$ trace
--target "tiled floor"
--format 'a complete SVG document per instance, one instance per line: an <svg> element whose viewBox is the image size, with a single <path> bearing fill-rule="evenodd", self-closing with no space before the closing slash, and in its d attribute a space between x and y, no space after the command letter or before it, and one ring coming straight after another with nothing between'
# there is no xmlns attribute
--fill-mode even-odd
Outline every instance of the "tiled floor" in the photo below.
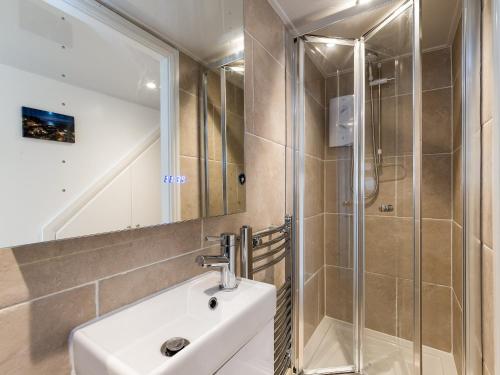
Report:
<svg viewBox="0 0 500 375"><path fill-rule="evenodd" d="M325 317L315 331L307 345L304 352L306 368L305 374L314 374L313 370L342 367L348 366L353 363L352 356L353 348L352 325L338 321L329 317ZM378 332L366 329L364 360L367 365L364 371L364 375L407 375L412 374L410 368L412 361L412 342ZM423 375L457 375L452 354L424 346L423 351Z"/></svg>

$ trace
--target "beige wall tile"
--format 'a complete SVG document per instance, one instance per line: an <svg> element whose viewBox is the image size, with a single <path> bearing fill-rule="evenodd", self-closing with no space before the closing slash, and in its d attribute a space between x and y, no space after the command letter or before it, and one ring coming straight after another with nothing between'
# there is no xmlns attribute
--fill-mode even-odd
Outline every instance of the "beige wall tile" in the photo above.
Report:
<svg viewBox="0 0 500 375"><path fill-rule="evenodd" d="M381 102L382 109L381 114L381 121L382 125L381 134L383 157L393 156L396 155L397 149L396 124L397 120L397 100L394 96L387 98L383 98ZM366 118L365 135L365 145L366 149L365 154L367 158L373 158L372 136L371 101L366 102L365 116ZM374 105L374 117L373 122L375 125L375 140L378 144L378 126L379 120L378 111L378 101L376 96L373 103Z"/></svg>
<svg viewBox="0 0 500 375"><path fill-rule="evenodd" d="M180 166L181 174L187 177L188 183L182 184L180 187L181 201L181 216L182 220L188 220L197 219L202 216L202 202L201 179L202 160L197 158L187 157L180 157Z"/></svg>
<svg viewBox="0 0 500 375"><path fill-rule="evenodd" d="M310 58L307 54L305 54L304 69L304 81L306 92L319 104L323 107L325 106L325 79L320 72L313 63Z"/></svg>
<svg viewBox="0 0 500 375"><path fill-rule="evenodd" d="M305 96L305 152L310 155L320 158L323 158L325 143L325 110L311 95L307 94Z"/></svg>
<svg viewBox="0 0 500 375"><path fill-rule="evenodd" d="M462 98L461 76L459 74L454 81L453 86L453 122L453 150L455 150L462 145L462 104L461 102Z"/></svg>
<svg viewBox="0 0 500 375"><path fill-rule="evenodd" d="M459 76L461 76L462 60L462 17L458 23L457 29L456 29L452 45L452 79L455 79Z"/></svg>
<svg viewBox="0 0 500 375"><path fill-rule="evenodd" d="M198 265L195 260L198 255L220 255L220 249L217 245L213 247L201 250L169 260L112 277L99 282L99 314L102 315L155 293L161 290L172 286L207 271Z"/></svg>
<svg viewBox="0 0 500 375"><path fill-rule="evenodd" d="M396 317L397 312L396 305L396 278L369 273L365 273L366 300L365 301L366 314L365 315L367 328L393 335L397 335L396 326L397 322Z"/></svg>
<svg viewBox="0 0 500 375"><path fill-rule="evenodd" d="M318 324L319 312L319 298L318 279L317 274L305 283L304 288L304 342L307 343Z"/></svg>
<svg viewBox="0 0 500 375"><path fill-rule="evenodd" d="M463 241L462 237L463 235L462 228L457 223L453 222L452 225L452 286L458 302L460 306L463 306L462 302L463 288Z"/></svg>
<svg viewBox="0 0 500 375"><path fill-rule="evenodd" d="M179 54L179 88L198 97L200 90L201 76L202 72L202 68L199 63L194 60L185 54L181 52Z"/></svg>
<svg viewBox="0 0 500 375"><path fill-rule="evenodd" d="M451 353L451 326L452 322L451 313L451 289L447 287L424 283L422 291L422 332L423 344Z"/></svg>
<svg viewBox="0 0 500 375"><path fill-rule="evenodd" d="M451 286L451 220L434 220L424 219L422 226L422 267L423 281L425 282L448 286Z"/></svg>
<svg viewBox="0 0 500 375"><path fill-rule="evenodd" d="M398 276L398 266L399 254L403 252L406 236L401 236L405 232L400 230L403 221L407 221L407 219L391 218L387 217L367 216L365 222L366 248L365 253L366 271L372 273L394 276Z"/></svg>
<svg viewBox="0 0 500 375"><path fill-rule="evenodd" d="M326 264L344 267L351 267L352 245L352 221L353 217L351 215L325 214L325 225L324 229L325 243L325 258Z"/></svg>
<svg viewBox="0 0 500 375"><path fill-rule="evenodd" d="M462 183L462 149L461 147L453 153L453 220L462 226L463 218L463 206Z"/></svg>
<svg viewBox="0 0 500 375"><path fill-rule="evenodd" d="M305 187L304 210L304 216L309 217L323 212L324 202L323 198L324 190L323 168L324 162L315 158L306 156L305 159Z"/></svg>
<svg viewBox="0 0 500 375"><path fill-rule="evenodd" d="M254 43L253 53L254 75L254 127L254 133L259 136L272 140L283 145L286 143L286 112L285 108L286 102L285 91L285 69L263 48L259 44Z"/></svg>
<svg viewBox="0 0 500 375"><path fill-rule="evenodd" d="M452 325L453 329L452 331L453 339L453 351L452 351L456 368L457 368L457 373L460 374L462 373L462 341L463 337L462 332L463 313L459 303L454 293L452 297L453 309L453 321Z"/></svg>
<svg viewBox="0 0 500 375"><path fill-rule="evenodd" d="M60 291L93 281L101 278L168 258L200 248L200 242L201 222L199 220L165 226L155 236L140 238L138 240L78 253L20 266L15 262L15 249L10 253L2 251L2 257L0 279L0 306L7 306Z"/></svg>
<svg viewBox="0 0 500 375"><path fill-rule="evenodd" d="M422 95L422 134L423 138L422 142L423 154L448 153L452 152L452 88L445 88L428 91L424 91Z"/></svg>
<svg viewBox="0 0 500 375"><path fill-rule="evenodd" d="M494 350L497 339L494 336L495 319L498 319L498 315L495 315L494 304L494 293L495 289L494 282L494 276L495 252L487 247L483 245L482 274L483 300L482 319L483 325L482 329L483 337L483 356L485 365L489 369L495 369L495 357Z"/></svg>
<svg viewBox="0 0 500 375"><path fill-rule="evenodd" d="M396 213L396 216L403 217L413 217L414 198L413 197L413 163L412 156L406 156L402 157L398 157L397 160L398 167L396 171L397 179L396 185L397 193L397 204L395 209Z"/></svg>
<svg viewBox="0 0 500 375"><path fill-rule="evenodd" d="M351 160L338 160L336 161L325 161L325 212L332 213L348 213L352 212L352 201L351 178Z"/></svg>
<svg viewBox="0 0 500 375"><path fill-rule="evenodd" d="M423 155L422 178L422 214L424 218L447 219L451 218L451 155Z"/></svg>
<svg viewBox="0 0 500 375"><path fill-rule="evenodd" d="M68 337L73 328L90 320L95 317L95 285L88 285L73 290L9 308L0 311L0 350L0 373L12 375L25 375L29 374L46 375L66 375L71 372L68 351Z"/></svg>
<svg viewBox="0 0 500 375"><path fill-rule="evenodd" d="M284 26L281 20L266 0L244 0L245 27L246 31L250 34L272 54L274 58L284 66L285 62L284 37Z"/></svg>
<svg viewBox="0 0 500 375"><path fill-rule="evenodd" d="M348 322L352 322L353 320L352 300L353 290L353 273L351 269L342 268L330 266L326 266L325 282L326 296L325 304L326 310L326 315L334 318Z"/></svg>
<svg viewBox="0 0 500 375"><path fill-rule="evenodd" d="M399 279L397 281L397 317L397 336L409 340L413 340L413 314L414 304L413 306L414 297L413 280Z"/></svg>
<svg viewBox="0 0 500 375"><path fill-rule="evenodd" d="M320 214L312 217L306 218L304 222L305 266L306 279L310 277L324 266L324 215Z"/></svg>
<svg viewBox="0 0 500 375"><path fill-rule="evenodd" d="M423 90L427 90L447 87L451 86L451 52L449 47L429 52L423 54L422 64L422 82Z"/></svg>
<svg viewBox="0 0 500 375"><path fill-rule="evenodd" d="M179 100L180 116L180 149L181 155L185 156L200 157L200 132L201 128L199 120L199 106L198 97L184 91L180 90Z"/></svg>
<svg viewBox="0 0 500 375"><path fill-rule="evenodd" d="M244 101L245 109L244 107L245 119L245 128L247 132L254 133L253 122L253 116L254 110L253 106L254 100L254 84L253 86L254 78L253 55L253 38L249 34L245 32L245 74Z"/></svg>
<svg viewBox="0 0 500 375"><path fill-rule="evenodd" d="M390 216L395 216L396 212L381 212L380 207L382 205L389 205L396 206L396 177L397 171L396 162L397 158L385 158L384 164L378 168L379 178L379 190L377 195L369 200L366 200L365 209L365 215ZM375 173L372 159L365 161L365 186L366 190L365 193L367 197L375 191ZM367 184L370 179L372 184Z"/></svg>
<svg viewBox="0 0 500 375"><path fill-rule="evenodd" d="M412 95L405 94L397 97L397 107L398 111L397 126L397 154L400 155L413 154L413 100Z"/></svg>

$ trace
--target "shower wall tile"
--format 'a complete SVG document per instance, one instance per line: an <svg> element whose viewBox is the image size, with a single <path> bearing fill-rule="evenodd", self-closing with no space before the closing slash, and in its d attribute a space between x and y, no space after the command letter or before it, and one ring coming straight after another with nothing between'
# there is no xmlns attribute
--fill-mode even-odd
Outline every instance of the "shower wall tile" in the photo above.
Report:
<svg viewBox="0 0 500 375"><path fill-rule="evenodd" d="M452 325L453 329L452 332L453 340L452 344L453 348L452 352L454 359L455 365L457 369L457 373L460 374L462 373L462 351L463 329L462 323L463 313L461 307L454 293L452 293L453 315L452 317L453 321Z"/></svg>
<svg viewBox="0 0 500 375"><path fill-rule="evenodd" d="M327 265L338 266L348 268L352 268L352 238L353 216L345 214L325 214L325 225L324 229L325 245L325 261Z"/></svg>
<svg viewBox="0 0 500 375"><path fill-rule="evenodd" d="M453 151L457 150L462 144L462 110L461 105L462 96L461 77L460 75L455 78L453 85L453 145Z"/></svg>
<svg viewBox="0 0 500 375"><path fill-rule="evenodd" d="M430 91L424 91L422 95L422 139L423 154L452 153L452 88L444 88Z"/></svg>
<svg viewBox="0 0 500 375"><path fill-rule="evenodd" d="M286 126L281 126L286 124L285 68L272 57L270 53L259 44L254 42L253 49L254 79L254 109L253 118L254 122L253 126L255 135L269 139L282 145L286 144ZM256 3L262 2L262 0L258 0Z"/></svg>
<svg viewBox="0 0 500 375"><path fill-rule="evenodd" d="M314 156L323 160L323 156L325 144L325 112L324 107L319 104L311 95L307 94L305 96L305 119L306 123L305 132L305 150L306 154Z"/></svg>
<svg viewBox="0 0 500 375"><path fill-rule="evenodd" d="M181 210L181 217L185 220L191 220L196 219L202 216L202 206L200 186L201 186L201 167L202 169L201 159L181 156L180 159L180 168L183 174L191 182L188 184L184 184L180 186L181 201L182 201ZM217 186L210 185L213 191L217 191ZM221 181L216 179L215 183Z"/></svg>
<svg viewBox="0 0 500 375"><path fill-rule="evenodd" d="M396 177L397 171L396 162L396 158L385 158L383 167L379 167L379 191L375 199L367 200L365 207L365 214L368 216L372 215L383 216L395 216L395 211L383 212L379 209L381 205L389 205L396 206ZM373 159L369 159L365 161L365 168L367 172L365 174L365 187L366 195L368 196L374 192L375 186L375 176L374 172Z"/></svg>
<svg viewBox="0 0 500 375"><path fill-rule="evenodd" d="M310 58L307 54L305 54L304 61L304 81L306 93L310 95L317 103L324 107L325 105L325 85L326 81L322 74L313 63Z"/></svg>
<svg viewBox="0 0 500 375"><path fill-rule="evenodd" d="M397 336L404 339L413 340L413 312L414 308L413 303L414 297L413 280L401 279L397 279Z"/></svg>
<svg viewBox="0 0 500 375"><path fill-rule="evenodd" d="M457 77L461 76L462 62L462 18L460 18L454 37L452 45L452 80L457 79Z"/></svg>
<svg viewBox="0 0 500 375"><path fill-rule="evenodd" d="M305 186L304 209L304 214L306 218L314 215L318 215L324 211L324 161L315 158L306 156L305 159Z"/></svg>
<svg viewBox="0 0 500 375"><path fill-rule="evenodd" d="M462 227L455 222L453 222L452 225L452 283L453 291L455 295L461 308L463 305L462 301L463 287L463 232Z"/></svg>
<svg viewBox="0 0 500 375"><path fill-rule="evenodd" d="M246 31L270 52L279 63L284 66L285 62L284 35L285 29L281 20L266 0L246 0L244 3L244 26Z"/></svg>
<svg viewBox="0 0 500 375"><path fill-rule="evenodd" d="M352 269L343 268L331 266L326 266L325 283L325 289L327 292L327 298L325 302L326 311L326 315L333 318L352 323L353 319L353 273Z"/></svg>
<svg viewBox="0 0 500 375"><path fill-rule="evenodd" d="M422 291L422 334L423 344L443 351L450 352L452 348L451 341L451 326L452 322L451 311L451 288L432 284L424 283Z"/></svg>
<svg viewBox="0 0 500 375"><path fill-rule="evenodd" d="M320 214L304 219L304 232L305 269L306 279L307 279L320 270L324 265L324 215Z"/></svg>
<svg viewBox="0 0 500 375"><path fill-rule="evenodd" d="M422 225L422 267L423 281L429 283L437 284L451 287L451 233L452 225L450 220L436 220L424 219Z"/></svg>
<svg viewBox="0 0 500 375"><path fill-rule="evenodd" d="M336 161L324 161L325 169L325 212L330 213L352 213L352 207L351 168L351 160L338 160Z"/></svg>
<svg viewBox="0 0 500 375"><path fill-rule="evenodd" d="M398 273L398 262L399 254L403 252L402 249L405 245L405 236L401 236L402 232L400 231L401 221L406 219L371 216L367 216L365 222L366 250L365 259L367 272L381 274L395 277Z"/></svg>
<svg viewBox="0 0 500 375"><path fill-rule="evenodd" d="M245 56L245 64L244 97L244 103L245 107L244 111L245 121L245 128L247 132L254 133L254 115L253 117L254 111L253 105L254 101L254 88L253 79L254 75L253 52L253 47L254 43L253 39L249 34L245 32L245 44L244 48Z"/></svg>
<svg viewBox="0 0 500 375"><path fill-rule="evenodd" d="M451 155L424 155L422 159L423 160L422 173L422 214L424 218L447 219L451 219L451 160Z"/></svg>
<svg viewBox="0 0 500 375"><path fill-rule="evenodd" d="M398 81L397 84L397 95L404 95L411 94L413 89L413 80L412 55L402 56L404 57L399 58L398 63L396 67L396 77Z"/></svg>
<svg viewBox="0 0 500 375"><path fill-rule="evenodd" d="M462 225L463 219L463 206L462 183L462 149L460 146L453 154L453 219L457 224Z"/></svg>
<svg viewBox="0 0 500 375"><path fill-rule="evenodd" d="M381 133L382 148L383 152L383 157L395 156L397 152L397 137L396 133L397 123L397 99L394 97L388 97L381 100L382 111L381 112L381 120L382 124ZM366 157L371 158L373 154L372 140L371 111L371 101L366 102L365 115L366 120L365 133L365 153ZM377 96L374 99L374 123L378 124L379 110ZM378 144L378 125L375 128L375 140Z"/></svg>
<svg viewBox="0 0 500 375"><path fill-rule="evenodd" d="M449 47L425 53L422 56L422 86L423 90L429 90L451 86L451 52Z"/></svg>
<svg viewBox="0 0 500 375"><path fill-rule="evenodd" d="M319 314L318 309L319 293L318 284L318 280L316 276L314 276L305 283L304 288L304 342L307 343L312 335L318 324L318 318Z"/></svg>
<svg viewBox="0 0 500 375"><path fill-rule="evenodd" d="M387 276L374 274L367 272L365 275L365 286L366 290L365 295L366 296L365 303L366 312L365 315L367 328L395 336L397 333L397 319L396 278Z"/></svg>

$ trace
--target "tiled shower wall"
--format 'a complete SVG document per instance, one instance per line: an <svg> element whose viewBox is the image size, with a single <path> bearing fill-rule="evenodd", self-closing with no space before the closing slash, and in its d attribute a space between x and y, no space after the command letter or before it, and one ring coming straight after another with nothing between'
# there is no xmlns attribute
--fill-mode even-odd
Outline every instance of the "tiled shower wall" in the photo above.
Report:
<svg viewBox="0 0 500 375"><path fill-rule="evenodd" d="M198 254L218 251L217 247L203 241L204 236L229 231L237 231L242 224L249 224L258 229L282 222L285 211L285 170L286 130L284 25L265 0L246 0L245 5L245 45L246 61L245 112L246 119L245 154L247 181L247 212L226 217L212 218L82 238L0 250L0 373L12 375L68 375L70 371L68 352L68 335L75 326L202 272L193 261Z"/></svg>
<svg viewBox="0 0 500 375"><path fill-rule="evenodd" d="M382 147L384 151L384 166L381 170L380 191L377 198L366 206L366 327L395 336L411 339L412 317L412 188L412 133L411 58L402 56L396 64L393 60L382 63L382 77L397 77L397 80L382 87ZM453 144L452 111L451 48L445 48L424 53L423 60L423 186L422 197L423 219L423 344L449 352L452 352L452 298L452 167ZM352 321L352 261L350 239L351 235L350 178L351 158L349 148L332 149L325 147L324 193L325 213L325 297L326 315L345 321ZM352 72L339 75L338 89L341 96L353 93ZM337 76L326 79L326 103L337 94ZM367 140L370 139L370 103L367 89ZM394 212L379 212L379 204L392 204ZM367 143L367 166L371 164L371 144ZM379 90L374 90L375 103Z"/></svg>

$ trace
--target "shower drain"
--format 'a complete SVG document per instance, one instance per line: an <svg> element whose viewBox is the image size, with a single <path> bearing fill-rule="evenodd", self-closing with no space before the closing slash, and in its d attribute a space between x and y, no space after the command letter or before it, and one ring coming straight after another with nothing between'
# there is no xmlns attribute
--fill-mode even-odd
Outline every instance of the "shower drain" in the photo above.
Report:
<svg viewBox="0 0 500 375"><path fill-rule="evenodd" d="M162 354L168 357L172 357L173 356L190 344L190 343L187 339L179 337L173 337L164 342L160 350Z"/></svg>

